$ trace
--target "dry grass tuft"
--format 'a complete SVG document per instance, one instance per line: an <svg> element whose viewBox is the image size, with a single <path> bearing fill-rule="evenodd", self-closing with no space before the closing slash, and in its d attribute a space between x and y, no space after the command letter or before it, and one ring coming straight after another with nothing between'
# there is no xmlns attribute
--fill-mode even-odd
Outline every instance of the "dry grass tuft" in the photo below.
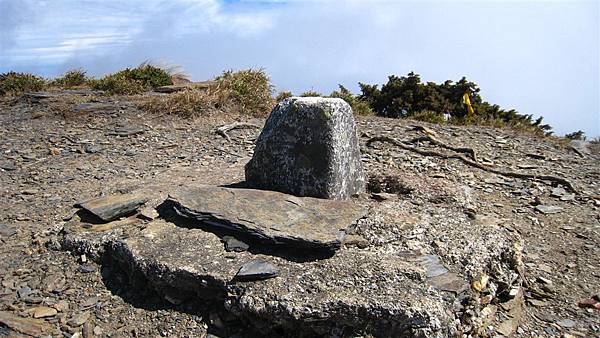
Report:
<svg viewBox="0 0 600 338"><path fill-rule="evenodd" d="M236 72L227 71L210 82L206 88L196 88L192 86L186 90L163 96L152 97L141 104L140 108L149 112L160 114L177 115L188 117L207 115L217 112L221 112L251 116L263 116L269 113L275 103L272 94L272 89L267 74L262 70L253 70L249 69Z"/></svg>

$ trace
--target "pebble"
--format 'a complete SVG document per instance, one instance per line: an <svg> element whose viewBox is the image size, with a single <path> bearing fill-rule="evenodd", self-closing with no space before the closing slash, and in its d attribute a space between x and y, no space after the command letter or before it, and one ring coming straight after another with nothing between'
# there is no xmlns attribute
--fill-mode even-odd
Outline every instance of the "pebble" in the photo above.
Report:
<svg viewBox="0 0 600 338"><path fill-rule="evenodd" d="M539 307L543 307L547 305L547 303L543 301L535 299L528 299L528 301L532 306Z"/></svg>
<svg viewBox="0 0 600 338"><path fill-rule="evenodd" d="M93 334L97 336L99 336L103 334L103 331L101 327L99 326L95 326L93 330Z"/></svg>
<svg viewBox="0 0 600 338"><path fill-rule="evenodd" d="M7 238L13 236L17 232L15 229L8 226L4 224L0 224L0 237L5 237Z"/></svg>
<svg viewBox="0 0 600 338"><path fill-rule="evenodd" d="M82 330L82 334L84 338L92 338L94 337L94 333L93 332L94 326L92 322L91 321L87 321L83 326Z"/></svg>
<svg viewBox="0 0 600 338"><path fill-rule="evenodd" d="M60 300L55 304L52 306L57 310L61 312L63 312L69 309L69 303L65 300Z"/></svg>
<svg viewBox="0 0 600 338"><path fill-rule="evenodd" d="M81 264L79 268L82 273L90 273L96 271L96 268L94 266L87 264Z"/></svg>
<svg viewBox="0 0 600 338"><path fill-rule="evenodd" d="M89 318L90 316L90 312L86 311L82 312L80 312L74 315L71 318L67 323L69 326L76 327L83 325Z"/></svg>
<svg viewBox="0 0 600 338"><path fill-rule="evenodd" d="M90 154L94 154L100 152L101 150L101 148L97 146L92 144L89 144L85 146L85 152Z"/></svg>
<svg viewBox="0 0 600 338"><path fill-rule="evenodd" d="M13 171L17 169L17 168L14 164L6 162L4 163L0 163L0 169L2 169L6 171Z"/></svg>
<svg viewBox="0 0 600 338"><path fill-rule="evenodd" d="M231 236L224 236L223 235L222 240L225 244L225 250L229 252L233 251L236 252L242 252L248 250L249 246L249 245Z"/></svg>
<svg viewBox="0 0 600 338"><path fill-rule="evenodd" d="M243 265L238 272L235 277L236 280L243 281L247 281L262 280L277 277L279 274L278 270L275 266L268 262L261 260L251 260Z"/></svg>
<svg viewBox="0 0 600 338"><path fill-rule="evenodd" d="M41 307L36 307L34 310L33 317L36 318L42 318L54 316L57 314L57 310L54 308L43 306L39 306Z"/></svg>
<svg viewBox="0 0 600 338"><path fill-rule="evenodd" d="M33 293L33 291L30 287L26 286L24 287L23 287L18 290L18 294L20 298L23 298L28 296Z"/></svg>
<svg viewBox="0 0 600 338"><path fill-rule="evenodd" d="M556 323L562 327L567 328L573 328L576 324L576 322L570 319L563 319L559 321Z"/></svg>
<svg viewBox="0 0 600 338"><path fill-rule="evenodd" d="M550 205L538 205L534 208L538 211L544 214L554 214L559 213L563 211L563 208L561 207Z"/></svg>
<svg viewBox="0 0 600 338"><path fill-rule="evenodd" d="M96 297L93 297L89 298L80 305L85 309L85 308L89 308L95 306L98 302L98 298Z"/></svg>

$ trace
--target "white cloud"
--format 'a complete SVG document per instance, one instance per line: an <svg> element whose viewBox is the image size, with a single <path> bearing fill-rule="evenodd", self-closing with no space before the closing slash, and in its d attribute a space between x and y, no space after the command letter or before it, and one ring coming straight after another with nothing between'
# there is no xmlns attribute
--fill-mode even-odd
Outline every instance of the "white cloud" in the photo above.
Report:
<svg viewBox="0 0 600 338"><path fill-rule="evenodd" d="M159 39L167 37L174 38L191 34L227 31L242 37L254 36L272 27L271 17L268 13L254 12L239 13L224 11L223 5L218 0L195 0L161 1L157 0L124 2L114 1L93 2L89 1L74 2L66 0L47 3L40 2L33 6L25 1L18 7L14 1L8 6L9 0L0 0L0 16L2 39L1 57L9 62L22 63L35 60L65 61L72 57L90 54L103 55L125 48L134 41ZM25 21L27 12L36 12L35 20ZM20 23L20 29L11 28ZM22 18L18 23L16 18Z"/></svg>
<svg viewBox="0 0 600 338"><path fill-rule="evenodd" d="M0 26L3 42L7 36L14 37L12 45L0 50L0 71L17 68L33 71L39 69L49 76L72 67L82 67L97 75L138 64L145 59L164 60L183 65L196 80L203 80L231 68L265 67L278 88L297 92L312 89L327 93L340 83L357 91L356 82L383 83L390 74L403 75L410 71L418 72L425 81L457 80L464 75L481 86L485 99L507 108L544 116L560 133L582 129L593 135L600 135L599 106L599 2L478 2L440 1L430 2L408 1L296 1L250 0L225 3L217 0L141 1L89 1L56 0L51 2L39 2L28 12L10 9L16 29L4 29L5 12L0 11ZM9 0L0 0L0 10L5 3L28 3Z"/></svg>

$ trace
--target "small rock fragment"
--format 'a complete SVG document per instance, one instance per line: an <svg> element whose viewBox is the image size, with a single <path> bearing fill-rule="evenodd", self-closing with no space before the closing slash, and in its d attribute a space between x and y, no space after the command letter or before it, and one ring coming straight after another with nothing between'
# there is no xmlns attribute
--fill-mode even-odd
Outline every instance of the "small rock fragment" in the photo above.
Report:
<svg viewBox="0 0 600 338"><path fill-rule="evenodd" d="M4 224L0 224L0 237L5 237L7 238L12 236L18 232L14 229Z"/></svg>
<svg viewBox="0 0 600 338"><path fill-rule="evenodd" d="M93 333L94 327L94 323L93 325L92 321L86 321L84 325L83 324L82 332L83 338L93 338L94 336L94 331Z"/></svg>
<svg viewBox="0 0 600 338"><path fill-rule="evenodd" d="M278 270L275 266L268 262L261 260L253 260L244 264L240 269L234 278L235 280L242 281L251 281L262 280L277 277L279 274Z"/></svg>
<svg viewBox="0 0 600 338"><path fill-rule="evenodd" d="M547 305L547 303L543 301L535 299L528 299L528 303L532 305L532 306L539 307L543 307Z"/></svg>
<svg viewBox="0 0 600 338"><path fill-rule="evenodd" d="M570 319L563 319L559 321L556 323L562 327L567 328L571 328L575 326L576 324L576 322Z"/></svg>
<svg viewBox="0 0 600 338"><path fill-rule="evenodd" d="M557 206L549 205L542 205L540 204L535 207L536 210L544 214L554 214L562 212L563 208Z"/></svg>
<svg viewBox="0 0 600 338"><path fill-rule="evenodd" d="M125 195L112 195L91 200L80 204L80 207L90 212L105 222L109 222L131 213L143 204L147 202L147 198L136 194L127 194Z"/></svg>
<svg viewBox="0 0 600 338"><path fill-rule="evenodd" d="M578 306L581 308L590 308L598 310L600 310L600 300L598 300L593 297L591 298L590 298L579 301Z"/></svg>
<svg viewBox="0 0 600 338"><path fill-rule="evenodd" d="M4 163L0 163L0 169L7 171L13 171L17 169L17 168L13 163L7 162L2 162Z"/></svg>
<svg viewBox="0 0 600 338"><path fill-rule="evenodd" d="M26 286L24 286L18 290L18 294L20 298L24 298L35 292L30 288L31 287Z"/></svg>
<svg viewBox="0 0 600 338"><path fill-rule="evenodd" d="M80 271L83 273L90 273L96 271L96 268L94 266L86 264L82 264L81 266L80 264Z"/></svg>
<svg viewBox="0 0 600 338"><path fill-rule="evenodd" d="M57 311L63 312L69 309L69 305L67 301L65 300L59 300L56 304L52 305Z"/></svg>
<svg viewBox="0 0 600 338"><path fill-rule="evenodd" d="M473 290L480 292L486 288L488 280L489 280L489 276L488 276L484 274L482 275L480 275L477 279L472 282L472 286Z"/></svg>
<svg viewBox="0 0 600 338"><path fill-rule="evenodd" d="M346 235L348 228L365 214L365 209L358 205L348 201L338 201L294 196L273 191L209 186L199 186L199 187L171 195L165 204L180 216L192 220L201 222L207 227L238 232L256 240L278 246L333 252L339 249L342 241Z"/></svg>
<svg viewBox="0 0 600 338"><path fill-rule="evenodd" d="M370 242L362 236L355 234L351 234L346 236L342 243L343 243L344 246L355 246L359 248L363 249L369 246Z"/></svg>
<svg viewBox="0 0 600 338"><path fill-rule="evenodd" d="M85 146L85 152L90 154L94 154L100 152L101 150L101 148L93 144L89 144Z"/></svg>
<svg viewBox="0 0 600 338"><path fill-rule="evenodd" d="M231 236L223 236L222 239L225 245L225 250L229 252L233 251L236 252L242 252L248 250L249 246L245 243Z"/></svg>
<svg viewBox="0 0 600 338"><path fill-rule="evenodd" d="M54 308L43 306L39 306L41 307L36 307L34 310L33 317L36 318L40 318L49 317L53 316L57 314L57 310Z"/></svg>
<svg viewBox="0 0 600 338"><path fill-rule="evenodd" d="M90 312L86 311L82 312L80 312L73 315L69 321L68 320L67 324L72 327L77 327L83 325L88 320L90 316Z"/></svg>
<svg viewBox="0 0 600 338"><path fill-rule="evenodd" d="M84 301L81 305L81 307L85 309L95 306L98 302L98 298L96 297L91 297Z"/></svg>
<svg viewBox="0 0 600 338"><path fill-rule="evenodd" d="M99 336L103 334L103 331L101 327L99 326L95 326L93 330L93 334L97 336Z"/></svg>
<svg viewBox="0 0 600 338"><path fill-rule="evenodd" d="M23 318L12 313L4 311L0 311L0 323L8 327L12 330L16 331L23 334L38 337L51 329L51 326L44 321L39 319Z"/></svg>

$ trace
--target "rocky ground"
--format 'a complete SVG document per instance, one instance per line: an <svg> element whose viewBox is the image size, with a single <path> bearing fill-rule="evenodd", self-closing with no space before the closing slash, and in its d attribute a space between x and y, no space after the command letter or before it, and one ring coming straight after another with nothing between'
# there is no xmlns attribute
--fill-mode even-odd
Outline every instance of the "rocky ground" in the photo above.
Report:
<svg viewBox="0 0 600 338"><path fill-rule="evenodd" d="M445 329L430 328L405 332L418 336L467 335L533 337L600 337L600 310L593 308L600 293L600 174L598 153L515 132L482 127L436 126L404 120L364 117L357 120L364 165L371 180L370 192L353 201L369 211L352 237L333 258L301 263L278 257L273 258L283 272L281 277L246 285L226 302L191 297L175 299L152 283L143 288L131 285L130 271L93 255L96 251L64 246L79 203L100 196L152 190L157 203L173 189L185 189L202 184L222 185L243 182L243 165L249 160L259 130L253 128L229 131L230 141L214 132L217 126L239 121L262 125L264 120L248 120L235 116L214 116L192 119L145 114L136 107L137 98L92 96L70 93L53 97L42 96L2 101L0 109L0 336L153 336L350 335L386 334L376 330L379 321L349 330L331 325L303 322L293 328L280 323L303 302L278 298L273 311L257 312L257 301L283 291L306 302L315 302L300 286L332 292L360 290L359 295L344 295L338 315L350 306L378 305L378 309L418 309L452 322L438 324ZM540 179L507 177L473 167L460 160L427 156L383 142L366 143L370 138L382 135L405 141L429 134L448 145L473 148L477 161L505 170L561 176L577 189L572 193L567 185ZM156 229L156 224L137 220L121 219L116 227L136 230L117 239L142 253L152 242L143 241L135 234ZM456 152L424 140L412 144L420 148L448 154ZM114 233L109 227L84 232L107 239ZM328 315L327 302L315 311ZM294 266L310 273L296 276ZM436 276L452 276L452 280L435 280ZM151 208L141 213L156 217ZM288 276L296 277L297 283L289 283ZM432 266L445 272L431 273Z"/></svg>

